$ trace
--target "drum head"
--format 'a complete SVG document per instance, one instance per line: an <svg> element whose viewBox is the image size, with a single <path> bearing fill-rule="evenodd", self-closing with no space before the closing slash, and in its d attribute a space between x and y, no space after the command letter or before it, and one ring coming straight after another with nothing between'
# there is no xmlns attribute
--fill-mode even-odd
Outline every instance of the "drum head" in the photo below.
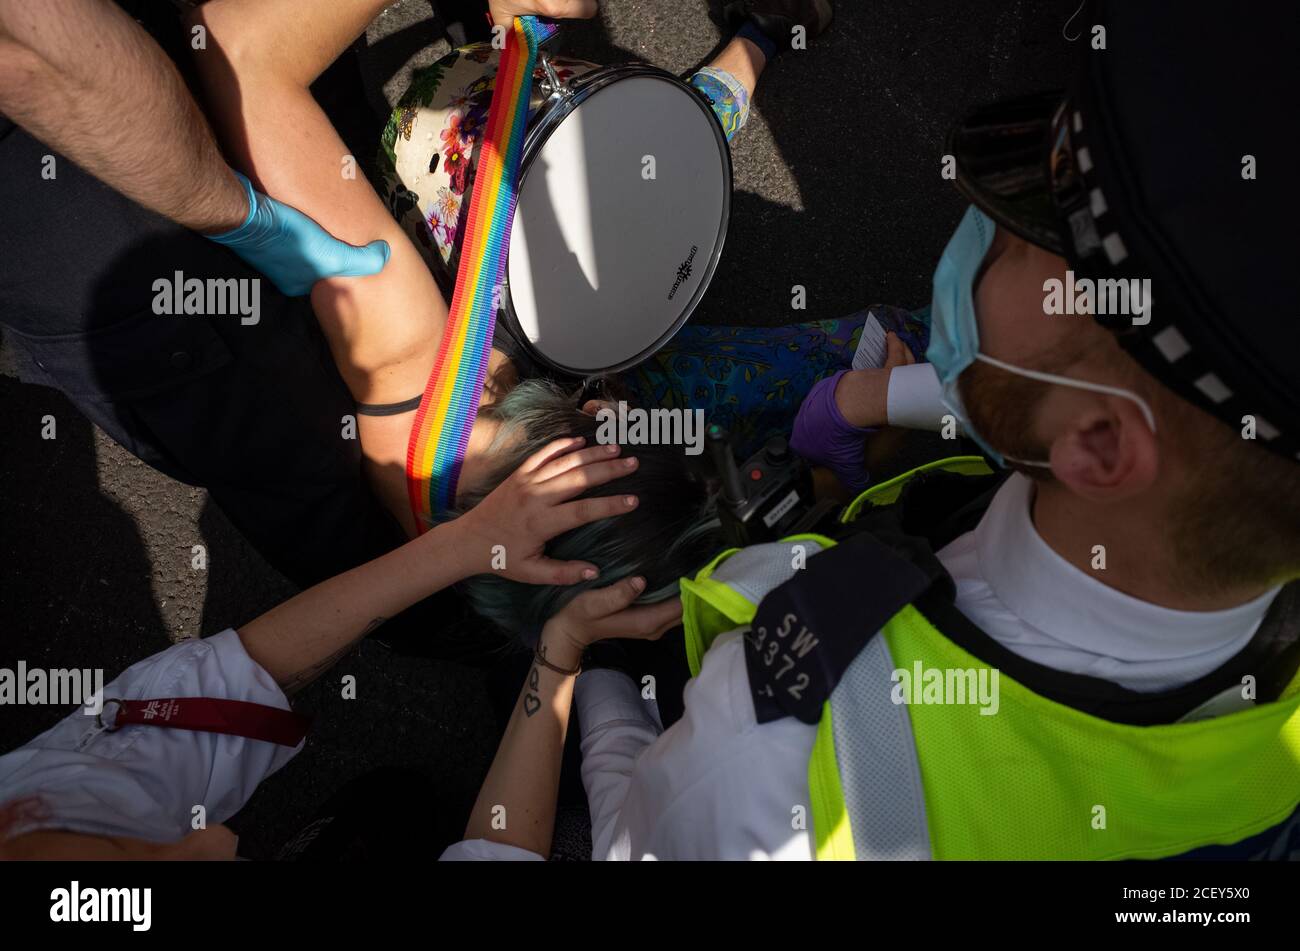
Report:
<svg viewBox="0 0 1300 951"><path fill-rule="evenodd" d="M559 122L540 120L546 137L525 160L508 264L508 314L539 357L556 368L583 375L625 368L646 358L670 339L694 310L715 270L725 236L730 203L731 169L725 138L706 103L670 75L644 68L603 79L576 105L561 103Z"/></svg>

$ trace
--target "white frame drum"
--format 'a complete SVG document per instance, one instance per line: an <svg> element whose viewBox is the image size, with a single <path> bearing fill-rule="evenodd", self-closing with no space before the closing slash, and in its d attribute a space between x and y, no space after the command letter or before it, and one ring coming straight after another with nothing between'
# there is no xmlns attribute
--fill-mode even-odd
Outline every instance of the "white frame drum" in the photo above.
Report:
<svg viewBox="0 0 1300 951"><path fill-rule="evenodd" d="M519 183L519 195L524 196L529 176L549 140L583 103L619 82L633 78L657 80L676 87L700 109L712 133L721 162L722 190L718 228L712 248L700 241L701 256L690 264L699 278L688 299L682 302L680 313L648 343L637 343L637 350L616 361L605 361L599 366L568 365L532 341L514 305L507 264L498 317L509 336L536 362L561 374L583 377L620 371L640 363L662 348L690 319L706 293L720 260L730 219L733 169L727 139L708 102L695 90L667 71L640 63L602 67L576 60L553 59L543 51L537 63L542 77L534 80L533 113L526 128ZM409 231L423 227L418 245L448 288L456 277L450 266L457 261L461 235L455 235L455 252L429 244L431 221L426 221L431 195L417 196L420 208L399 209L392 196L407 186L398 170L415 164L407 157L395 163L381 160L388 172L390 204ZM438 114L442 88L432 104L405 108ZM429 176L421 175L420 191L429 191L434 170L431 162ZM416 127L421 139L433 139L427 123ZM463 204L469 204L472 185L462 194ZM483 62L483 75L490 73L490 62ZM516 249L517 233L512 235L512 254ZM554 66L559 65L567 75L564 79ZM394 116L395 121L403 109L400 105ZM409 148L421 148L421 143L414 143ZM416 152L422 163L429 161ZM463 55L474 48L456 52Z"/></svg>

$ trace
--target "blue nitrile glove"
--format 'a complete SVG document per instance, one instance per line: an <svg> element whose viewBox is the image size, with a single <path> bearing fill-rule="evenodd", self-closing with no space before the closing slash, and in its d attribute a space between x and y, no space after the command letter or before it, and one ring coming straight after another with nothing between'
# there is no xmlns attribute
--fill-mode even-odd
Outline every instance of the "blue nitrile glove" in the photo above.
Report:
<svg viewBox="0 0 1300 951"><path fill-rule="evenodd" d="M211 240L231 248L240 258L267 277L283 293L291 297L308 294L316 281L331 277L371 276L382 270L391 255L387 241L377 240L363 247L354 247L336 239L303 213L256 191L244 175L234 172L246 189L250 210L248 217L239 228L217 235L207 235Z"/></svg>
<svg viewBox="0 0 1300 951"><path fill-rule="evenodd" d="M873 427L856 427L846 420L835 402L835 391L840 378L848 371L842 370L814 384L797 412L790 443L792 449L811 463L828 467L847 487L858 493L869 487L870 483L865 464L865 436L877 430Z"/></svg>

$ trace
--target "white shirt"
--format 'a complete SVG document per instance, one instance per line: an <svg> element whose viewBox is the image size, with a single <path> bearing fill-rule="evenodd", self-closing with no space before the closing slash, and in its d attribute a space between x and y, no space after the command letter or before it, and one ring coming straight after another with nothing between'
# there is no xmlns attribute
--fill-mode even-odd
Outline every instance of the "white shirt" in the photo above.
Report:
<svg viewBox="0 0 1300 951"><path fill-rule="evenodd" d="M0 804L29 796L39 797L46 815L23 823L12 832L16 835L40 829L57 829L105 836L130 836L156 842L174 842L193 831L194 806L203 805L207 825L224 822L241 809L260 782L284 765L301 749L228 735L132 724L110 733L96 727L95 718L80 708L21 748L0 757ZM104 698L151 699L174 697L208 697L244 700L289 710L289 702L272 677L249 657L234 629L211 637L179 643L132 666L104 688Z"/></svg>
<svg viewBox="0 0 1300 951"><path fill-rule="evenodd" d="M703 658L701 672L686 686L684 717L663 733L652 704L643 701L632 679L613 671L592 671L578 677L575 700L581 731L584 780L592 813L594 857L602 859L812 859L810 833L793 829L796 808L810 816L807 771L817 728L791 718L760 724L755 720L740 633L720 635ZM1028 659L1064 671L1103 677L1135 690L1157 691L1187 683L1218 667L1250 641L1279 588L1235 609L1211 612L1184 612L1158 607L1108 587L1061 558L1040 538L1031 520L1032 482L1016 473L1001 487L977 528L936 553L956 583L956 606L996 641ZM444 857L489 857L488 842L452 845Z"/></svg>

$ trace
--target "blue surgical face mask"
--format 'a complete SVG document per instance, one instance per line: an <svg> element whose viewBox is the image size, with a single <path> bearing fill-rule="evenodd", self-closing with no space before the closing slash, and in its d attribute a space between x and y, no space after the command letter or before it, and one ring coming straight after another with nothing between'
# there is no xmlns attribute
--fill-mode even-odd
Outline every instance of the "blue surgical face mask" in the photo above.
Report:
<svg viewBox="0 0 1300 951"><path fill-rule="evenodd" d="M926 358L935 369L942 386L942 401L966 432L994 462L1003 467L1009 462L1022 465L1050 468L1050 462L1006 457L991 446L973 427L961 401L958 383L961 373L977 360L1027 378L1128 398L1138 405L1153 433L1156 428L1153 414L1147 402L1131 391L1018 367L979 352L979 336L973 297L976 277L994 238L996 224L973 204L968 209L945 249L934 275L930 335Z"/></svg>

